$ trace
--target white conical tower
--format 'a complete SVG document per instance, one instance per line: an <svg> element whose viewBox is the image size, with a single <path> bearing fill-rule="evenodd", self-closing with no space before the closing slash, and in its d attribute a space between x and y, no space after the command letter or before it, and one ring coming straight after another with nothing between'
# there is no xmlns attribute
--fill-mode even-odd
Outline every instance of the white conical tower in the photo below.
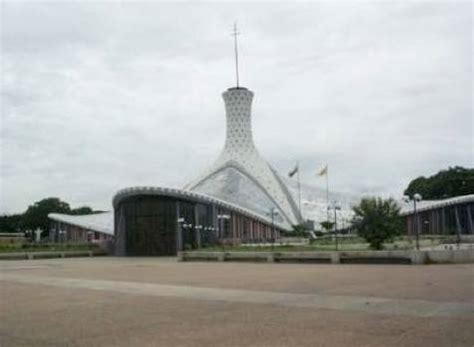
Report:
<svg viewBox="0 0 474 347"><path fill-rule="evenodd" d="M185 186L186 189L213 196L251 210L265 217L273 210L277 210L276 223L288 229L302 222L302 218L290 193L277 173L260 155L255 147L253 142L251 122L251 108L254 92L239 86L239 72L237 39L238 31L235 23L233 34L234 38L235 67L236 77L236 87L228 89L223 95L226 110L227 126L225 146L216 162L199 178Z"/></svg>
<svg viewBox="0 0 474 347"><path fill-rule="evenodd" d="M265 216L274 208L279 211L278 222L288 228L301 222L301 216L295 203L287 188L277 173L260 155L255 147L253 142L251 122L251 106L253 98L253 92L243 87L235 87L227 90L223 95L226 110L227 126L225 146L217 160L205 173L185 187L186 189L213 196L236 204Z"/></svg>

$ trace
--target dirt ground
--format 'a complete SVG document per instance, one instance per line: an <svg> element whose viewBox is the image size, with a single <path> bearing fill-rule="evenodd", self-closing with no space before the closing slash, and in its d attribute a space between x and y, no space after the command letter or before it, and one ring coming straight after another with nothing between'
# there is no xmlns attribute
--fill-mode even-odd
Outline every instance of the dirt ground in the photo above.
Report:
<svg viewBox="0 0 474 347"><path fill-rule="evenodd" d="M222 263L179 263L173 258L124 258L104 257L0 262L0 346L302 346L474 346L474 266L470 265L339 265Z"/></svg>

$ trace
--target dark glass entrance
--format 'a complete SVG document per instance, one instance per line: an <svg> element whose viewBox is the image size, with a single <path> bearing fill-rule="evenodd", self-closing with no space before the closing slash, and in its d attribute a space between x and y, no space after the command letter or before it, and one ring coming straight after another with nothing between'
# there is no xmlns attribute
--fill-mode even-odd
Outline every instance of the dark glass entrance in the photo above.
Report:
<svg viewBox="0 0 474 347"><path fill-rule="evenodd" d="M146 256L167 255L176 255L176 201L167 197L138 196L129 198L121 203L126 222L125 249L126 255L142 255Z"/></svg>
<svg viewBox="0 0 474 347"><path fill-rule="evenodd" d="M171 256L182 250L192 250L224 243L238 244L242 241L268 239L271 234L274 238L273 229L270 225L227 207L223 207L211 201L206 197L199 197L183 194L189 196L180 196L176 190L171 196L171 190L166 190L164 194L154 193L152 188L144 188L143 192L133 192L125 191L122 197L114 199L115 219L114 224L115 240L115 255L150 256Z"/></svg>

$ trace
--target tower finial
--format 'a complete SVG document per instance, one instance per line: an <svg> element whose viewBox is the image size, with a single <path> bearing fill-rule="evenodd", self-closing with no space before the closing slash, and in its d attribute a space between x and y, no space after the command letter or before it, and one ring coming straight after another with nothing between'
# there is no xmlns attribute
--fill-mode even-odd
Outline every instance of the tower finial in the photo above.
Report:
<svg viewBox="0 0 474 347"><path fill-rule="evenodd" d="M234 26L232 34L233 37L234 35L234 44L235 62L236 77L236 81L237 89L239 86L239 75L238 58L238 54L237 35L239 35L240 34L237 29L237 22L234 22Z"/></svg>

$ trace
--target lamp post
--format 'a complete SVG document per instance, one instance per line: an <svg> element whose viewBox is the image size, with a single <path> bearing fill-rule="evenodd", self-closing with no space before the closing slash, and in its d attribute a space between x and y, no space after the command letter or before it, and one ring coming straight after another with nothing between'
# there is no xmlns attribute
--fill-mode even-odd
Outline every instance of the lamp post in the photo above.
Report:
<svg viewBox="0 0 474 347"><path fill-rule="evenodd" d="M200 249L201 247L201 231L203 228L203 226L201 225L196 225L195 228L196 233L195 238L197 244L197 248Z"/></svg>
<svg viewBox="0 0 474 347"><path fill-rule="evenodd" d="M403 196L403 201L407 203L408 203L413 200L414 212L414 224L416 243L416 249L419 250L419 234L418 225L417 206L417 202L419 202L422 200L422 196L420 194L416 193L411 197L407 195Z"/></svg>
<svg viewBox="0 0 474 347"><path fill-rule="evenodd" d="M219 214L218 213L217 218L219 222L219 225L221 241L222 251L224 251L224 229L224 220L228 220L230 219L230 215L226 214Z"/></svg>
<svg viewBox="0 0 474 347"><path fill-rule="evenodd" d="M342 252L343 246L344 239L347 237L347 230L345 228L345 224L346 220L343 215L341 219L342 226L341 233L341 237L340 248Z"/></svg>
<svg viewBox="0 0 474 347"><path fill-rule="evenodd" d="M183 237L183 230L185 223L186 223L184 218L182 217L181 217L177 219L178 227L178 250L180 251L184 251L184 247L183 242L184 244Z"/></svg>
<svg viewBox="0 0 474 347"><path fill-rule="evenodd" d="M330 206L328 206L328 210L333 209L334 211L334 231L335 243L335 247L336 251L338 250L338 246L337 229L337 210L341 210L341 206L335 201L334 200Z"/></svg>
<svg viewBox="0 0 474 347"><path fill-rule="evenodd" d="M277 211L273 206L270 210L269 214L271 215L271 224L272 236L272 240L271 247L272 251L274 250L275 232L275 228L274 217L278 215L279 215L278 209Z"/></svg>

